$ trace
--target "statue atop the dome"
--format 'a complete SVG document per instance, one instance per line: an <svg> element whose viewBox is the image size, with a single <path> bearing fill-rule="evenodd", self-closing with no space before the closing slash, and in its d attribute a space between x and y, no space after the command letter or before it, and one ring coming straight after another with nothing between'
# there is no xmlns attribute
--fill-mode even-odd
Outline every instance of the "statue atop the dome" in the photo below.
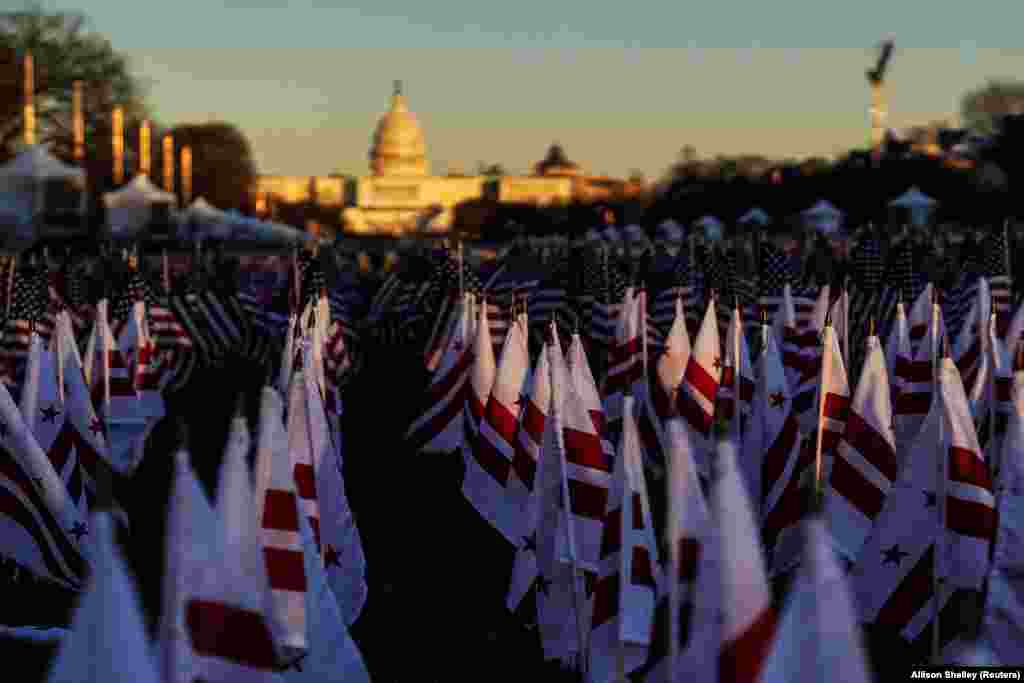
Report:
<svg viewBox="0 0 1024 683"><path fill-rule="evenodd" d="M393 95L396 97L402 96L403 92L403 84L401 80L393 80Z"/></svg>

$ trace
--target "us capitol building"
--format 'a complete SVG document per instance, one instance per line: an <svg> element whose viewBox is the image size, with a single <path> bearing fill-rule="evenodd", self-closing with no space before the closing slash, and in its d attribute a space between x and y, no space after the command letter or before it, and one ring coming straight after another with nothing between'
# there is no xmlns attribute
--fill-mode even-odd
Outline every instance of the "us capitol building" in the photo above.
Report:
<svg viewBox="0 0 1024 683"><path fill-rule="evenodd" d="M460 206L471 204L527 204L546 206L629 197L643 192L644 188L638 184L619 179L588 175L567 158L559 144L552 145L544 159L535 165L533 175L492 178L484 176L431 175L423 131L416 116L409 108L400 83L396 82L389 109L378 122L369 153L370 175L348 180L339 176L296 176L260 175L255 191L257 211L269 211L274 204L313 201L323 209L339 211L346 232L355 234L400 235L415 231L445 232L454 224Z"/></svg>

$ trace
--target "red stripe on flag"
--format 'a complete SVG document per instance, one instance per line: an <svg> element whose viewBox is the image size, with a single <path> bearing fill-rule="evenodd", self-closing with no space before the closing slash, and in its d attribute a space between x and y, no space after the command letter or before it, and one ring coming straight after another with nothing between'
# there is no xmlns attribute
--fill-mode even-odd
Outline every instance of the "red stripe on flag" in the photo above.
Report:
<svg viewBox="0 0 1024 683"><path fill-rule="evenodd" d="M634 493L632 498L633 510L633 530L643 530L645 526L643 515L643 510L642 499L639 493Z"/></svg>
<svg viewBox="0 0 1024 683"><path fill-rule="evenodd" d="M473 359L473 354L467 350L462 354L454 365L439 382L428 387L426 394L426 404L431 406L444 400L447 396L458 383L460 378L468 371Z"/></svg>
<svg viewBox="0 0 1024 683"><path fill-rule="evenodd" d="M269 586L273 589L301 592L307 591L307 578L305 572L303 552L298 550L290 550L275 548L263 548Z"/></svg>
<svg viewBox="0 0 1024 683"><path fill-rule="evenodd" d="M683 538L678 540L678 580L684 582L692 581L696 578L697 566L701 550L701 545L698 540L691 538Z"/></svg>
<svg viewBox="0 0 1024 683"><path fill-rule="evenodd" d="M894 481L898 472L898 467L894 451L888 442L869 424L857 413L851 412L847 421L844 438L850 446L854 449L890 481Z"/></svg>
<svg viewBox="0 0 1024 683"><path fill-rule="evenodd" d="M955 533L985 540L990 540L994 539L997 523L997 518L995 509L987 505L951 496L947 496L946 512L947 528Z"/></svg>
<svg viewBox="0 0 1024 683"><path fill-rule="evenodd" d="M488 474L498 483L504 487L507 483L511 467L511 463L497 448L491 441L488 434L479 433L472 440L471 452L474 459L484 471Z"/></svg>
<svg viewBox="0 0 1024 683"><path fill-rule="evenodd" d="M888 627L895 631L900 631L921 611L933 596L933 585L934 547L932 544L921 557L892 594L888 598L875 619L876 624Z"/></svg>
<svg viewBox="0 0 1024 683"><path fill-rule="evenodd" d="M787 418L780 432L765 454L762 464L762 475L763 489L762 498L766 497L768 493L785 471L786 462L792 449L798 438L798 424L792 412Z"/></svg>
<svg viewBox="0 0 1024 683"><path fill-rule="evenodd" d="M844 422L848 419L850 398L831 393L826 393L823 408L823 417L830 419Z"/></svg>
<svg viewBox="0 0 1024 683"><path fill-rule="evenodd" d="M580 466L598 470L604 472L611 472L611 464L605 454L599 436L569 428L563 429L566 452L566 458L567 462Z"/></svg>
<svg viewBox="0 0 1024 683"><path fill-rule="evenodd" d="M250 668L261 670L273 670L276 666L275 652L271 635L261 614L251 611L210 601L198 600L189 600L186 605L186 622L194 651L199 655L231 661Z"/></svg>
<svg viewBox="0 0 1024 683"><path fill-rule="evenodd" d="M0 516L8 517L28 533L32 537L42 556L43 561L50 573L55 577L62 578L73 583L78 583L81 579L77 577L70 576L61 568L58 560L46 539L42 528L38 525L34 516L25 508L23 503L4 486L0 483ZM12 555L17 559L17 553L13 551Z"/></svg>
<svg viewBox="0 0 1024 683"><path fill-rule="evenodd" d="M991 477L987 464L971 450L951 446L949 456L949 480L979 487L991 492L993 488Z"/></svg>
<svg viewBox="0 0 1024 683"><path fill-rule="evenodd" d="M874 484L863 476L860 471L851 465L843 457L836 457L833 462L830 482L833 489L866 516L873 520L881 510L885 496Z"/></svg>
<svg viewBox="0 0 1024 683"><path fill-rule="evenodd" d="M594 520L602 520L605 514L608 492L605 488L571 478L568 482L569 493L571 504L571 510L574 515Z"/></svg>
<svg viewBox="0 0 1024 683"><path fill-rule="evenodd" d="M799 458L782 494L765 517L763 532L766 547L773 548L783 530L799 522L808 510L808 498L806 490L801 486L801 481L806 470L814 465L815 451L813 446L808 441L800 449Z"/></svg>
<svg viewBox="0 0 1024 683"><path fill-rule="evenodd" d="M771 607L767 607L758 616L742 633L733 640L724 642L719 657L719 683L756 683L760 678L760 674L773 640L777 625L777 615Z"/></svg>
<svg viewBox="0 0 1024 683"><path fill-rule="evenodd" d="M486 408L485 418L488 423L493 429L506 443L511 445L514 440L518 426L517 421L517 417L502 403L491 396Z"/></svg>
<svg viewBox="0 0 1024 683"><path fill-rule="evenodd" d="M617 616L619 612L620 576L617 572L600 579L595 588L594 595L594 604L592 618L592 628L596 628L601 626Z"/></svg>
<svg viewBox="0 0 1024 683"><path fill-rule="evenodd" d="M637 586L644 586L652 589L656 589L656 584L653 569L653 565L648 548L641 546L634 546L632 550L632 569L631 584Z"/></svg>
<svg viewBox="0 0 1024 683"><path fill-rule="evenodd" d="M713 404L716 398L718 387L718 383L715 379L695 358L691 357L688 362L684 377L684 386L687 385L691 386L709 402Z"/></svg>
<svg viewBox="0 0 1024 683"><path fill-rule="evenodd" d="M693 397L689 396L687 392L682 390L677 393L677 411L680 416L684 418L693 430L707 438L713 423L713 417L705 411L703 407L699 405Z"/></svg>
<svg viewBox="0 0 1024 683"><path fill-rule="evenodd" d="M315 478L313 466L305 463L297 463L294 467L294 476L296 487L296 493L300 498L308 500L316 500Z"/></svg>
<svg viewBox="0 0 1024 683"><path fill-rule="evenodd" d="M77 548L71 544L59 526L58 522L53 516L48 505L36 490L35 486L11 456L0 449L0 474L11 480L38 513L57 547L55 549L74 574L71 580L79 580L85 577L87 573L87 564Z"/></svg>
<svg viewBox="0 0 1024 683"><path fill-rule="evenodd" d="M297 532L299 531L299 521L296 497L293 493L281 490L270 489L266 492L262 525L264 529L268 529Z"/></svg>
<svg viewBox="0 0 1024 683"><path fill-rule="evenodd" d="M422 425L416 432L409 436L408 441L409 446L413 451L418 451L438 435L442 433L450 424L462 414L468 390L469 380L467 376L462 375L464 382L459 389L444 406L442 410L436 413Z"/></svg>

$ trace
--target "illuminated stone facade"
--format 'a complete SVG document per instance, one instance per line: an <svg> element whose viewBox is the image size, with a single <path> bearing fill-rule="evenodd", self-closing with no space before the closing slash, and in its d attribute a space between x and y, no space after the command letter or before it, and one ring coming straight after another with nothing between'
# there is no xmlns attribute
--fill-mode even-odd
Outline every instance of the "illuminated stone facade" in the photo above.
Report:
<svg viewBox="0 0 1024 683"><path fill-rule="evenodd" d="M576 164L568 160L559 144L552 145L545 159L537 164L531 176L506 176L493 180L483 176L430 176L424 135L417 118L408 108L400 83L396 83L390 108L381 118L374 133L369 154L370 175L364 176L347 185L341 177L260 176L256 188L257 211L268 211L272 202L298 203L310 201L315 184L315 200L322 208L339 209L346 232L358 234L386 234L399 235L421 230L444 232L450 229L458 206L463 203L489 199L499 203L537 204L543 206L565 204L575 201L599 201L636 195L645 189L620 179L586 176Z"/></svg>

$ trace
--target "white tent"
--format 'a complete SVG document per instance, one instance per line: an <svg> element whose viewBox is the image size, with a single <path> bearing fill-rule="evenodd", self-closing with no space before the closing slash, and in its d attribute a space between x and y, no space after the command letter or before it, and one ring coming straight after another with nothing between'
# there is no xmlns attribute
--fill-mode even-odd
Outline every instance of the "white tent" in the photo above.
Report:
<svg viewBox="0 0 1024 683"><path fill-rule="evenodd" d="M600 233L594 228L592 228L586 232L585 237L586 241L591 242L599 241L602 239Z"/></svg>
<svg viewBox="0 0 1024 683"><path fill-rule="evenodd" d="M754 207L739 218L738 223L745 225L751 225L763 227L769 225L771 222L771 218L766 212L759 208Z"/></svg>
<svg viewBox="0 0 1024 683"><path fill-rule="evenodd" d="M624 228L625 238L630 241L637 242L644 242L642 243L650 242L643 228L635 224L630 224Z"/></svg>
<svg viewBox="0 0 1024 683"><path fill-rule="evenodd" d="M114 235L126 235L136 233L147 225L152 218L154 205L163 204L173 207L176 203L176 196L160 189L153 185L145 174L139 174L130 182L118 190L104 194L103 201L107 211L107 224Z"/></svg>
<svg viewBox="0 0 1024 683"><path fill-rule="evenodd" d="M249 242L256 242L280 245L294 245L313 240L313 235L284 224L256 219L244 215L236 211L222 212L206 204L206 208L199 207L204 211L212 211L222 215L228 231L226 239ZM224 229L218 228L223 233Z"/></svg>
<svg viewBox="0 0 1024 683"><path fill-rule="evenodd" d="M621 241L622 237L619 231L613 226L609 225L603 230L602 235L603 239L610 242L616 242Z"/></svg>
<svg viewBox="0 0 1024 683"><path fill-rule="evenodd" d="M826 200L820 200L812 207L802 212L802 216L808 225L825 235L831 235L835 234L840 230L844 214L838 209Z"/></svg>
<svg viewBox="0 0 1024 683"><path fill-rule="evenodd" d="M685 231L683 227L673 219L667 219L658 225L657 234L658 239L667 242L682 242L685 238Z"/></svg>
<svg viewBox="0 0 1024 683"><path fill-rule="evenodd" d="M931 208L937 205L937 201L921 192L918 187L913 186L902 195L889 203L890 206L909 209L924 208Z"/></svg>
<svg viewBox="0 0 1024 683"><path fill-rule="evenodd" d="M184 219L186 226L186 232L192 231L191 237L222 239L228 239L231 235L231 217L226 213L212 206L204 198L198 197L184 212Z"/></svg>
<svg viewBox="0 0 1024 683"><path fill-rule="evenodd" d="M0 198L4 199L4 205L18 210L29 217L42 211L45 205L44 184L48 182L63 180L69 181L84 189L85 185L85 174L82 169L66 164L52 156L44 145L32 145L27 147L12 160L0 167ZM83 192L79 209L85 210L85 197Z"/></svg>
<svg viewBox="0 0 1024 683"><path fill-rule="evenodd" d="M926 225L931 214L938 205L937 201L921 192L915 185L902 195L888 204L891 208L908 211L910 224L916 227L922 227Z"/></svg>
<svg viewBox="0 0 1024 683"><path fill-rule="evenodd" d="M705 215L697 220L693 225L694 229L703 232L705 238L711 241L716 241L722 238L724 230L724 226L720 220L713 216L709 215Z"/></svg>

